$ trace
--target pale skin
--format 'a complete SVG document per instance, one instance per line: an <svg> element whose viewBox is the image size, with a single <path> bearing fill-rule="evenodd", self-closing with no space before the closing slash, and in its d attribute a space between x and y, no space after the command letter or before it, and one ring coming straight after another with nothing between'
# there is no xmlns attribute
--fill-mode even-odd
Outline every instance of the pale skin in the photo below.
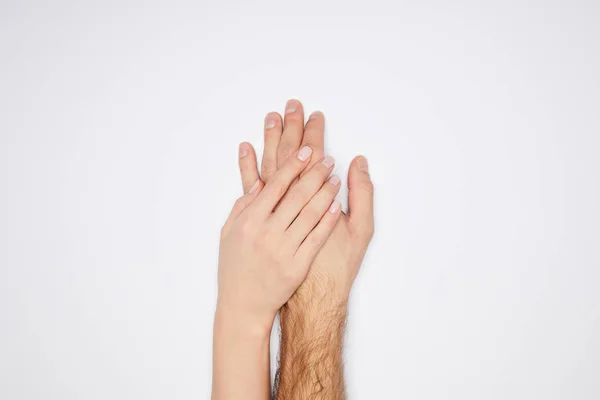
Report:
<svg viewBox="0 0 600 400"><path fill-rule="evenodd" d="M286 106L285 120L278 113L269 113L265 119L265 144L260 177L256 163L256 154L248 143L240 145L240 167L244 194L223 229L219 270L219 298L215 321L213 399L270 399L269 374L269 333L277 310L281 309L282 343L275 397L283 399L337 399L345 397L341 358L343 330L350 291L373 233L373 189L365 156L356 157L351 163L348 176L349 196L349 213L339 211L339 203L332 201L339 188L339 178L332 177L317 190L318 180L322 183L333 167L333 158L324 156L324 118L321 112L313 113L305 126L302 104L292 99ZM289 173L284 185L280 176L299 150L309 146L313 151L303 168L297 167L298 180ZM303 258L293 259L281 248L301 248L306 245ZM248 234L242 229L257 212L261 210L261 217ZM270 246L243 245L265 237L269 232ZM291 229L303 217L311 220L301 229ZM261 201L258 192L269 193L268 201ZM280 271L290 271L290 264L295 272L292 277ZM276 181L278 190L270 189Z"/></svg>

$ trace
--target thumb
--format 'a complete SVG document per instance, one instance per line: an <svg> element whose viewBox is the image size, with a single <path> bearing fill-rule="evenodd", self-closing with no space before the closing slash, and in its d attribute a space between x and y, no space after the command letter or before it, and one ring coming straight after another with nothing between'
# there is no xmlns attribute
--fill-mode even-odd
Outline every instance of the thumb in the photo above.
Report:
<svg viewBox="0 0 600 400"><path fill-rule="evenodd" d="M359 235L369 239L372 237L374 228L374 212L373 208L374 188L369 174L367 158L363 156L357 156L352 161L349 169L348 178L348 196L349 218Z"/></svg>

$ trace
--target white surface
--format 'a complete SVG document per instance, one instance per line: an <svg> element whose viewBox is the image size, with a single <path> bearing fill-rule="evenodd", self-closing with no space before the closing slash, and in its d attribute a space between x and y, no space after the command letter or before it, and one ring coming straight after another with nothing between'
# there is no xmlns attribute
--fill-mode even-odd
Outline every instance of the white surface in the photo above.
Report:
<svg viewBox="0 0 600 400"><path fill-rule="evenodd" d="M212 319L216 289L218 230L240 190L237 168L237 143L247 139L261 149L263 114L282 109L286 98L301 98L308 110L323 110L328 120L327 145L343 175L354 154L367 154L376 186L377 232L354 290L345 356L349 395L356 399L600 399L600 160L600 6L594 1L512 2L326 2L236 2L142 3L2 1L0 7L0 399L206 399L210 394Z"/></svg>

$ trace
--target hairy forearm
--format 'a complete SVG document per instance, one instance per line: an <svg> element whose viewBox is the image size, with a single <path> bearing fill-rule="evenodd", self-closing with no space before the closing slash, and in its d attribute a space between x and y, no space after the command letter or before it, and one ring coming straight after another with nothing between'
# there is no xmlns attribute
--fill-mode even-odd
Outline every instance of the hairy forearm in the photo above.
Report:
<svg viewBox="0 0 600 400"><path fill-rule="evenodd" d="M343 372L342 348L347 306L345 302L332 302L324 297L314 298L298 294L281 309L280 319L281 323L281 339L279 363L275 387L276 398L280 400L311 399L345 399Z"/></svg>
<svg viewBox="0 0 600 400"><path fill-rule="evenodd" d="M232 312L218 308L215 315L213 349L213 387L212 400L234 400L239 399L250 400L268 400L270 396L270 364L269 348L270 330L254 325L252 321Z"/></svg>

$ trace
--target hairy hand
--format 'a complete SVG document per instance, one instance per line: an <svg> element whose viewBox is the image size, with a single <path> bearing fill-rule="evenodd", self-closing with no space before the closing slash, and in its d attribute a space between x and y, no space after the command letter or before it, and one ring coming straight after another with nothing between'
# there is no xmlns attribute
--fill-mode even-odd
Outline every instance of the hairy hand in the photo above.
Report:
<svg viewBox="0 0 600 400"><path fill-rule="evenodd" d="M218 293L217 312L235 316L264 332L269 331L277 311L292 295L305 278L311 263L334 227L341 214L339 202L332 202L339 189L339 179L327 179L334 165L328 161L309 164L312 149L305 145L285 162L264 187L258 176L252 177L253 183L236 203L222 230L219 256ZM240 168L247 171L247 163L256 163L254 150L249 144L243 143L240 148ZM303 176L295 181L303 170Z"/></svg>

